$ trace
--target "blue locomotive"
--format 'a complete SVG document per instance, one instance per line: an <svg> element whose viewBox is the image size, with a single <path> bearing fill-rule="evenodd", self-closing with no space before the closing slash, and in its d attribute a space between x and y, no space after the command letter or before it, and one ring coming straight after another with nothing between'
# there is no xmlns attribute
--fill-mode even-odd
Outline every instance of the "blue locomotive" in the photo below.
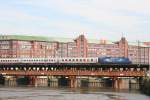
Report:
<svg viewBox="0 0 150 100"><path fill-rule="evenodd" d="M120 57L116 57L118 58L112 57L101 57L103 58L98 58L98 63L105 64L132 64L132 62L128 59L130 58Z"/></svg>

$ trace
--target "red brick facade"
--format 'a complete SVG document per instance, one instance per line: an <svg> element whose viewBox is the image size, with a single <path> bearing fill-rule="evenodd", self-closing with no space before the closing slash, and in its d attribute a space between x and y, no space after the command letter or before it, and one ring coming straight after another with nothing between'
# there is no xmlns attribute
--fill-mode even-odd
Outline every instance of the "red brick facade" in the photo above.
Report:
<svg viewBox="0 0 150 100"><path fill-rule="evenodd" d="M127 41L123 36L120 41L113 43L108 43L105 41L99 41L99 43L96 43L88 42L84 35L81 35L75 39L71 41L66 42L52 41L46 41L34 40L10 39L1 39L0 42L0 58L15 58L19 57L24 58L36 58L55 57L103 57L107 56L112 57L126 57L130 58L133 62L137 63L141 62L142 63L148 63L149 59L149 51L150 51L148 47L141 47L133 45L129 45Z"/></svg>

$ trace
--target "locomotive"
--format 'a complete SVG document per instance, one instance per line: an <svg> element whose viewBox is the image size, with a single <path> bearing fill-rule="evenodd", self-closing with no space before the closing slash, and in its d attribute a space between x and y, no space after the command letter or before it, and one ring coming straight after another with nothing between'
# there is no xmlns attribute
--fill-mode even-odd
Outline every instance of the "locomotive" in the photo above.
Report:
<svg viewBox="0 0 150 100"><path fill-rule="evenodd" d="M78 58L74 58L68 57L70 58L66 57L68 58L0 58L0 63L37 63L35 64L42 63L91 63L106 64L132 64L132 63L128 58L122 57L116 57L118 58L112 57L92 57L80 58L82 57Z"/></svg>
<svg viewBox="0 0 150 100"><path fill-rule="evenodd" d="M98 58L98 62L102 64L132 64L132 62L128 59L130 58L120 57L115 58L113 57L104 57L102 58Z"/></svg>

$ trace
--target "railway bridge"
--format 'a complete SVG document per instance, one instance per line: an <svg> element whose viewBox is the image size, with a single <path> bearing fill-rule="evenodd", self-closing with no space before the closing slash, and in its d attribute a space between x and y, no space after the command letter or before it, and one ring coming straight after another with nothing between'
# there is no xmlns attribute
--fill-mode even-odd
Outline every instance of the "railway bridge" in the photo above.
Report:
<svg viewBox="0 0 150 100"><path fill-rule="evenodd" d="M149 65L145 64L108 64L88 63L83 63L85 64L79 63L51 63L2 63L0 65L0 84L9 85L20 85L20 84L24 85L45 86L55 87L64 86L75 87L73 88L80 87L108 87L120 89L139 88L141 78L146 76L146 72L147 73L149 69Z"/></svg>

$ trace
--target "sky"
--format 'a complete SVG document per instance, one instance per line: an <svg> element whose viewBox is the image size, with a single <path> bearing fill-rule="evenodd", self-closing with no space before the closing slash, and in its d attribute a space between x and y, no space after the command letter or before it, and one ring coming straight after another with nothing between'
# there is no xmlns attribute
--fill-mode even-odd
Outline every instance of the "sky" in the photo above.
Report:
<svg viewBox="0 0 150 100"><path fill-rule="evenodd" d="M0 34L5 35L34 35L41 36L56 37L75 38L81 34L84 34L88 38L95 39L118 40L123 36L127 38L127 40L132 41L138 41L136 40L145 41L150 41L150 0L0 0Z"/></svg>

